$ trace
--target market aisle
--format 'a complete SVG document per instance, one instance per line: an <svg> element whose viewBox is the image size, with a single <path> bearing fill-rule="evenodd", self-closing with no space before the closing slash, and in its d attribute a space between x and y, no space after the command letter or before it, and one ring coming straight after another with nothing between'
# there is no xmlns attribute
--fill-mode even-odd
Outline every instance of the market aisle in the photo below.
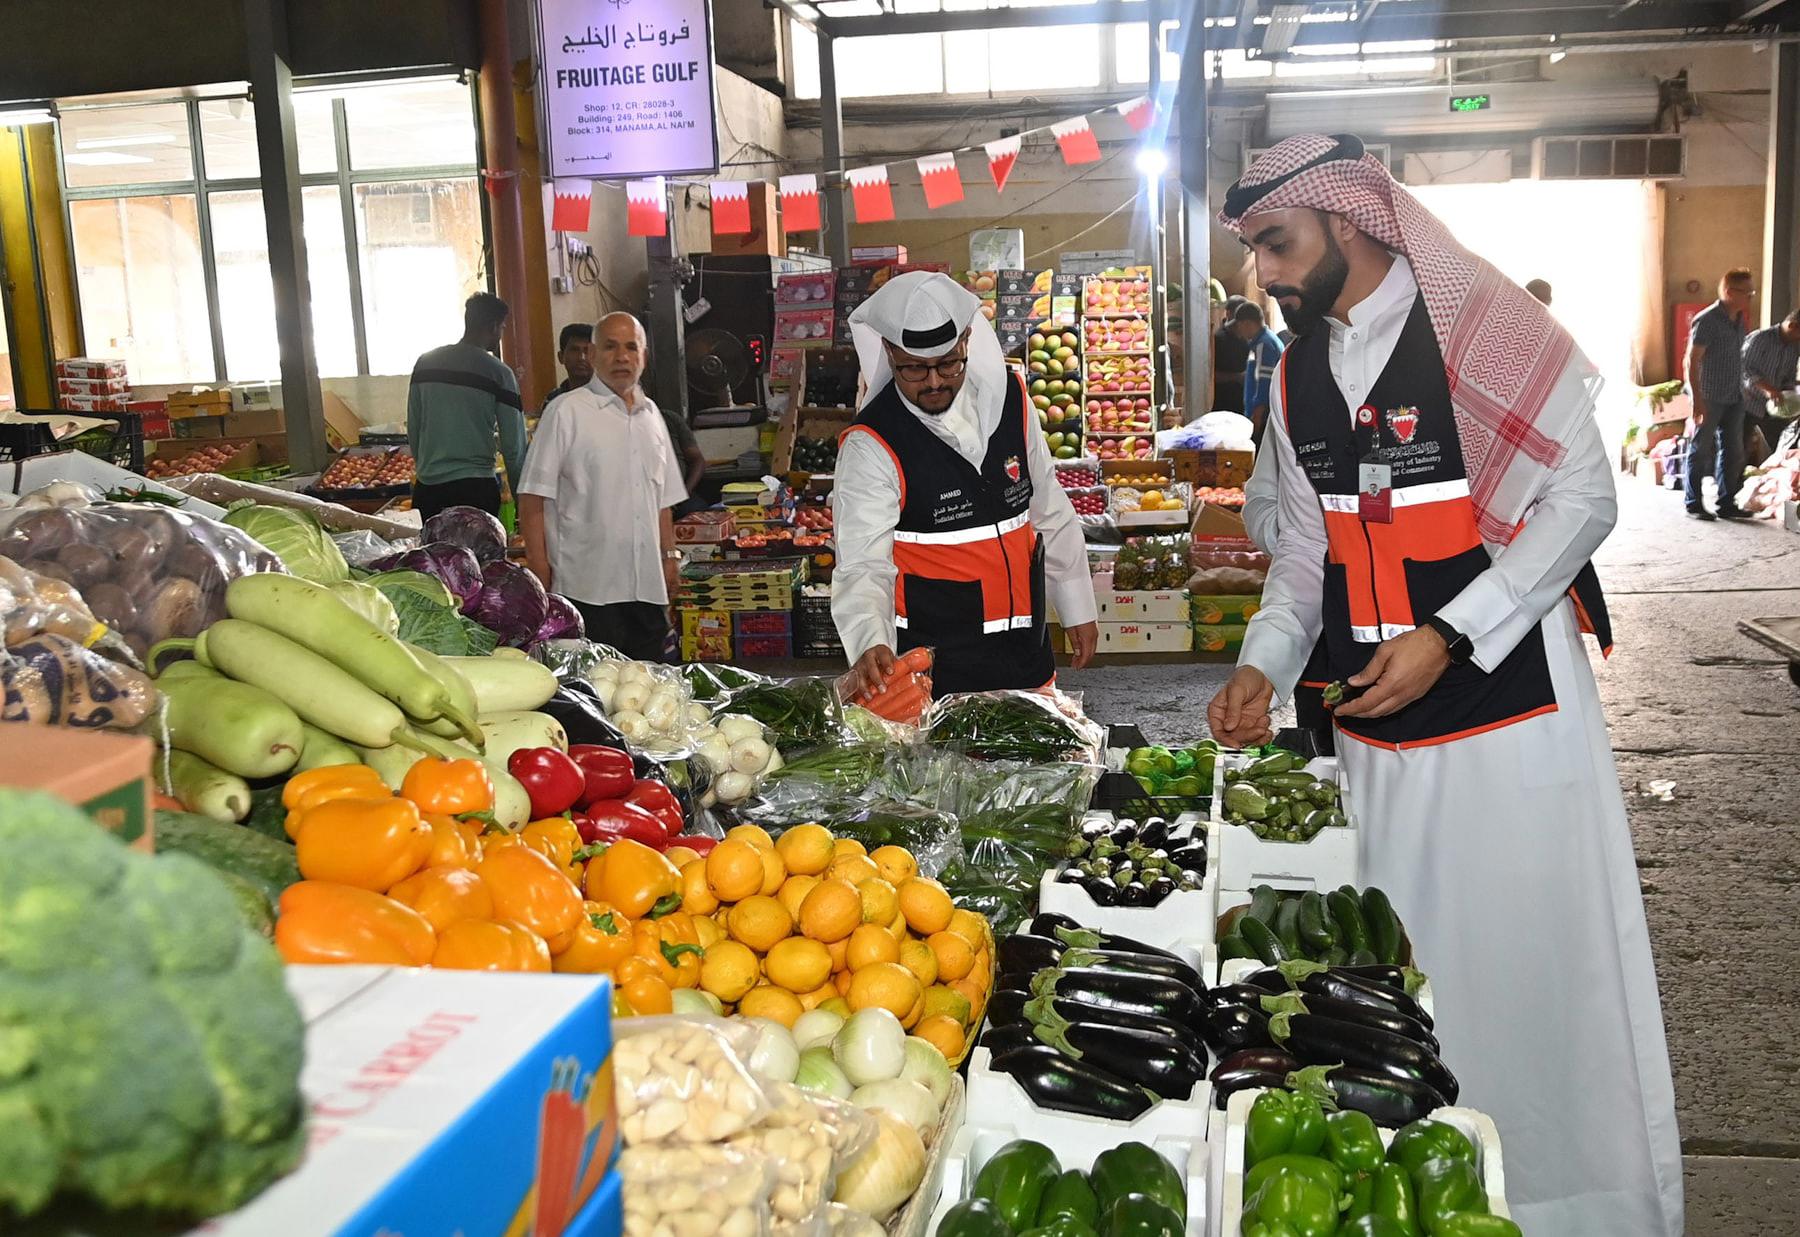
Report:
<svg viewBox="0 0 1800 1237"><path fill-rule="evenodd" d="M1630 812L1662 994L1684 1146L1691 1237L1750 1237L1800 1229L1800 1114L1778 1092L1800 1069L1792 1030L1800 980L1788 954L1800 913L1800 837L1793 829L1793 767L1800 745L1800 697L1781 663L1735 631L1738 618L1800 613L1800 537L1764 522L1702 524L1684 519L1678 496L1621 477L1619 525L1596 559L1611 602L1618 647L1597 673ZM1230 668L1166 666L1062 673L1065 688L1082 691L1093 715L1138 721L1153 740L1203 735L1205 705ZM1640 788L1662 780L1674 781L1673 801L1661 802Z"/></svg>

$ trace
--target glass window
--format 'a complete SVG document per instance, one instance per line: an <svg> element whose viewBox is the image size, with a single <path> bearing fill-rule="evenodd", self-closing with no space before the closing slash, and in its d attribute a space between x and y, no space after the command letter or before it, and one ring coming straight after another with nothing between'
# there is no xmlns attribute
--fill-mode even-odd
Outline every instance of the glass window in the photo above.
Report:
<svg viewBox="0 0 1800 1237"><path fill-rule="evenodd" d="M0 312L0 410L12 409L16 406L12 358L10 351L7 316L4 312ZM4 301L4 295L0 292L0 302Z"/></svg>
<svg viewBox="0 0 1800 1237"><path fill-rule="evenodd" d="M436 82L428 81L348 88L341 92L347 115L352 169L359 171L400 168L472 167L477 163L471 96L468 87L454 81Z"/></svg>
<svg viewBox="0 0 1800 1237"><path fill-rule="evenodd" d="M837 78L842 98L942 93L944 89L943 57L941 35L931 34L889 35L837 40Z"/></svg>
<svg viewBox="0 0 1800 1237"><path fill-rule="evenodd" d="M86 349L92 354L126 359L132 380L141 383L177 383L212 380L214 371L195 196L185 194L74 201L69 203Z"/></svg>
<svg viewBox="0 0 1800 1237"><path fill-rule="evenodd" d="M219 300L228 379L236 382L278 378L279 356L274 314L272 280L268 260L266 222L260 190L213 193L209 198ZM321 377L349 376L357 372L343 226L337 187L319 186L302 190L303 227L307 249L315 355Z"/></svg>
<svg viewBox="0 0 1800 1237"><path fill-rule="evenodd" d="M821 97L818 41L814 33L797 24L789 23L790 43L793 66L793 85L794 97L802 99L816 99Z"/></svg>
<svg viewBox="0 0 1800 1237"><path fill-rule="evenodd" d="M111 107L71 108L61 114L61 134L66 184L71 188L191 181L194 175L186 110L182 103Z"/></svg>
<svg viewBox="0 0 1800 1237"><path fill-rule="evenodd" d="M1092 25L1056 25L1005 30L1003 38L991 39L989 62L992 90L996 93L1020 92L1059 88L1066 89L1098 87L1103 75L1099 52L1101 27Z"/></svg>
<svg viewBox="0 0 1800 1237"><path fill-rule="evenodd" d="M254 105L246 98L204 100L198 103L204 154L204 173L209 180L259 179L261 174L256 135ZM335 173L337 166L332 100L330 96L313 93L300 93L293 96L300 173L304 175Z"/></svg>
<svg viewBox="0 0 1800 1237"><path fill-rule="evenodd" d="M469 295L485 287L481 262L483 239L478 189L472 177L358 184L354 188L358 230L361 285L370 370L374 374L405 374L423 351L455 341L462 331L462 304Z"/></svg>
<svg viewBox="0 0 1800 1237"><path fill-rule="evenodd" d="M1149 79L1148 23L1129 23L1115 26L1115 80L1121 84L1147 83ZM1180 75L1180 54L1170 48L1178 42L1179 22L1162 22L1162 46L1163 50L1162 73L1164 82L1177 81Z"/></svg>
<svg viewBox="0 0 1800 1237"><path fill-rule="evenodd" d="M943 36L945 76L944 89L947 94L985 94L990 90L989 57L989 32L984 30L947 32Z"/></svg>
<svg viewBox="0 0 1800 1237"><path fill-rule="evenodd" d="M304 92L293 95L300 172L304 175L335 173L338 167L333 102L332 96L311 92Z"/></svg>

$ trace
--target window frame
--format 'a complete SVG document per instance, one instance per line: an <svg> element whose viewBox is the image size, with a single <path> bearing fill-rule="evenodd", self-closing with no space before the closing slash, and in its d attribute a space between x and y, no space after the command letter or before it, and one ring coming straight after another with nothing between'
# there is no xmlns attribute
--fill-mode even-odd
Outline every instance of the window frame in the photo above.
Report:
<svg viewBox="0 0 1800 1237"><path fill-rule="evenodd" d="M185 195L195 196L213 366L212 376L186 380L225 383L228 377L210 198L213 193L254 191L267 196L260 177L208 177L199 104L234 98L250 99L248 94L219 95L155 97L108 103L65 105L63 112L176 103L182 105L188 127L192 174L189 179L161 182L71 187L68 181L60 123L58 131L58 170L62 180L62 203L71 270L77 269L71 202ZM491 224L486 196L478 191L484 157L477 94L472 80L465 84L469 106L472 160L467 164L425 165L358 171L352 169L348 113L343 93L331 96L335 171L300 174L300 188L336 187L343 230L356 368L355 377L371 376L355 190L364 185L437 179L470 179L477 182L482 232L478 264L491 285ZM84 324L80 277L72 280L77 324ZM409 79L398 77L369 84L398 84Z"/></svg>

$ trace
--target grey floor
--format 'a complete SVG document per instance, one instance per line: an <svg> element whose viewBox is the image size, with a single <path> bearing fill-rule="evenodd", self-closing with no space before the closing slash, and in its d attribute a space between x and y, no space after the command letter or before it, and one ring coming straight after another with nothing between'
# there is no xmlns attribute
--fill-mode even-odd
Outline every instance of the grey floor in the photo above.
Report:
<svg viewBox="0 0 1800 1237"><path fill-rule="evenodd" d="M1800 933L1800 689L1790 685L1784 663L1737 632L1739 618L1800 614L1800 537L1767 522L1702 524L1684 519L1678 495L1621 477L1619 525L1597 558L1612 610L1617 648L1597 672L1629 807L1664 1006L1684 1146L1690 1234L1700 1237L1748 1237L1800 1232L1800 971L1793 956ZM1160 666L1063 672L1060 683L1084 693L1090 714L1105 721L1136 720L1153 740L1203 736L1205 704L1230 667ZM1673 801L1661 802L1642 788L1661 780L1674 781Z"/></svg>

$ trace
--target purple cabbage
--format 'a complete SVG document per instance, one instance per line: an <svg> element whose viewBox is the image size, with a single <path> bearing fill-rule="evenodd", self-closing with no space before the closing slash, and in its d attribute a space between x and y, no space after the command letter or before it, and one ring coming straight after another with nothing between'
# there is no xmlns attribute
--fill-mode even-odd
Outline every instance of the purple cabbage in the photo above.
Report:
<svg viewBox="0 0 1800 1237"><path fill-rule="evenodd" d="M540 626L535 637L535 641L569 638L581 638L585 631L584 622L580 613L572 601L560 594L548 594L547 618Z"/></svg>
<svg viewBox="0 0 1800 1237"><path fill-rule="evenodd" d="M547 593L535 575L525 568L501 560L484 565L481 574L481 593L472 608L464 609L467 616L498 634L501 644L524 649L535 641L549 614L549 601Z"/></svg>
<svg viewBox="0 0 1800 1237"><path fill-rule="evenodd" d="M370 569L379 572L395 570L411 570L429 574L442 581L454 596L463 613L468 614L483 590L482 566L473 553L465 547L445 542L433 542L401 553L387 556L369 565Z"/></svg>
<svg viewBox="0 0 1800 1237"><path fill-rule="evenodd" d="M426 543L446 542L469 550L482 565L505 560L507 537L504 527L494 515L472 506L453 506L440 511L424 523L422 541Z"/></svg>

